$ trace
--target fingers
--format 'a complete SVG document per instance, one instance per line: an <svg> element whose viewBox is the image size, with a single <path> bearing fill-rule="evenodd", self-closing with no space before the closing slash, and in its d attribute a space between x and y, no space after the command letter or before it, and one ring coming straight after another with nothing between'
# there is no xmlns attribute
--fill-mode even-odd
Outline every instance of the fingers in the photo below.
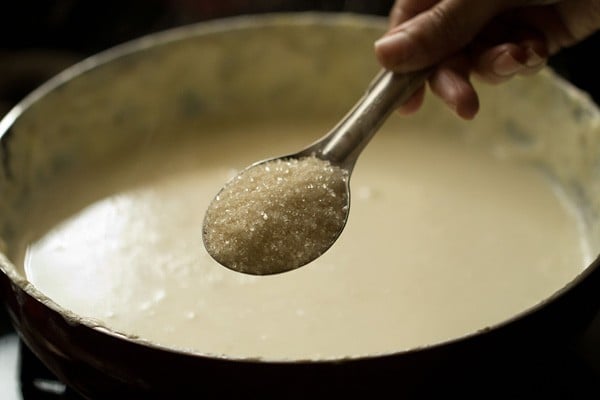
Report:
<svg viewBox="0 0 600 400"><path fill-rule="evenodd" d="M517 75L529 75L537 72L545 66L547 60L547 56L544 49L529 45L520 45L512 43L507 43L487 49L473 59L473 72L479 76L483 81L494 84L503 82Z"/></svg>
<svg viewBox="0 0 600 400"><path fill-rule="evenodd" d="M562 48L569 47L578 42L584 39L596 31L600 29L600 0L564 0L552 6L540 7L529 7L523 10L516 16L522 23L532 27L545 34L550 54L555 54Z"/></svg>
<svg viewBox="0 0 600 400"><path fill-rule="evenodd" d="M435 3L434 5L397 26L376 42L375 51L380 62L385 68L400 72L407 72L423 68L438 63L450 55L455 53L469 43L500 9L497 2L458 0L442 0L438 2L426 0L428 4ZM400 2L401 10L406 10L406 16L412 9L407 6L409 0ZM397 18L405 18L403 12L396 11Z"/></svg>
<svg viewBox="0 0 600 400"><path fill-rule="evenodd" d="M489 83L498 83L503 82L518 74L527 75L537 72L546 64L549 52L545 36L533 29L521 27L508 20L498 19L486 27L469 47L472 70L481 79Z"/></svg>
<svg viewBox="0 0 600 400"><path fill-rule="evenodd" d="M469 73L470 67L468 58L464 55L460 55L451 58L443 63L434 71L429 80L429 85L432 92L441 99L460 117L464 119L471 119L477 114L479 107L479 102L477 94L469 79ZM423 102L425 94L425 86L415 93L412 98L399 108L400 114L409 114L418 110Z"/></svg>
<svg viewBox="0 0 600 400"><path fill-rule="evenodd" d="M574 41L580 41L599 29L600 29L600 1L596 0L571 0L562 2L556 6L558 14L567 31L569 32Z"/></svg>
<svg viewBox="0 0 600 400"><path fill-rule="evenodd" d="M526 42L519 44L509 43L503 44L487 49L470 60L466 55L456 56L441 64L432 75L428 81L432 92L446 103L458 116L464 119L472 119L477 114L479 107L478 97L469 77L471 71L483 80L489 83L498 83L506 81L517 75L527 75L535 73L544 67L547 57L543 43L535 42ZM422 105L425 94L425 87L422 87L415 95L398 110L403 114L409 114L418 110Z"/></svg>
<svg viewBox="0 0 600 400"><path fill-rule="evenodd" d="M416 112L421 106L424 100L425 94L425 85L422 85L411 97L411 98L402 105L398 110L400 114L410 114Z"/></svg>
<svg viewBox="0 0 600 400"><path fill-rule="evenodd" d="M460 117L464 119L472 119L477 114L479 107L479 100L476 92L469 79L470 67L469 61L467 57L462 55L451 58L441 64L429 79L429 84L432 92L440 98Z"/></svg>
<svg viewBox="0 0 600 400"><path fill-rule="evenodd" d="M471 119L476 115L479 107L478 95L470 81L470 73L476 74L485 81L493 83L503 82L516 75L527 75L539 71L545 64L550 53L556 46L547 45L551 38L539 21L548 21L547 14L553 14L552 25L556 25L558 14L553 6L539 6L543 4L560 3L556 0L508 0L493 2L470 0L397 0L390 14L390 31L375 43L375 52L381 64L386 68L401 73L420 69L433 65L438 65L428 82L432 92L444 101L460 118ZM416 111L423 102L425 91L424 86L406 103L399 109L402 114ZM584 0L571 0L572 4L587 2ZM522 18L509 18L518 13ZM597 4L600 0L587 0Z"/></svg>

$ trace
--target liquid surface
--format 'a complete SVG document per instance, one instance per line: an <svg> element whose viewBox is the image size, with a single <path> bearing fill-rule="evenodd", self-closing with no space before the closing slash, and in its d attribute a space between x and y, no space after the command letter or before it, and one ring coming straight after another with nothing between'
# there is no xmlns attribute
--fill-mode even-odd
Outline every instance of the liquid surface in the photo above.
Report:
<svg viewBox="0 0 600 400"><path fill-rule="evenodd" d="M346 192L348 172L315 157L305 157L300 159L272 160L248 168L228 182L211 203L205 216L203 233L204 243L209 254L222 264L236 271L259 275L282 272L297 268L315 259L328 249L338 236L344 225L348 209Z"/></svg>
<svg viewBox="0 0 600 400"><path fill-rule="evenodd" d="M142 152L98 171L53 184L52 198L41 199L38 216L69 214L63 208L77 202L78 194L100 198L30 243L25 262L26 276L36 287L65 308L100 321L115 330L167 346L211 354L272 359L332 358L399 351L455 338L499 322L535 304L561 288L581 271L584 257L575 216L541 174L534 169L494 158L441 133L397 131L388 123L361 156L352 177L352 208L347 226L333 247L313 263L282 275L249 276L226 269L209 256L201 242L204 212L223 183L251 161L290 152L308 142L306 132L325 132L329 125L285 126L258 126L216 133L214 141L174 145L172 150ZM266 150L263 143L274 144Z"/></svg>

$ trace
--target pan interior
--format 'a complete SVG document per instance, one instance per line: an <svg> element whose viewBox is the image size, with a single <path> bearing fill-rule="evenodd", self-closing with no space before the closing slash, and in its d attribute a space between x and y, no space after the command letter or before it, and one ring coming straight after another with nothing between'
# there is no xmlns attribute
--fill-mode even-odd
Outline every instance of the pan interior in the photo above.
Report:
<svg viewBox="0 0 600 400"><path fill-rule="evenodd" d="M4 165L2 238L9 258L36 289L66 309L116 331L166 346L201 353L269 359L329 359L395 352L459 337L501 322L543 301L576 277L597 254L597 214L594 145L599 133L598 113L583 95L559 81L550 71L496 88L481 87L483 110L473 123L460 122L432 98L420 113L412 117L392 116L361 157L351 180L352 204L349 223L338 243L319 260L298 270L276 276L252 277L229 271L213 261L203 248L201 230L205 210L213 195L235 171L257 160L298 150L327 132L356 100L378 67L368 54L383 25L358 18L271 17L258 24L245 22L168 37L143 50L128 53L73 78L32 104L13 124L9 145L10 160Z"/></svg>

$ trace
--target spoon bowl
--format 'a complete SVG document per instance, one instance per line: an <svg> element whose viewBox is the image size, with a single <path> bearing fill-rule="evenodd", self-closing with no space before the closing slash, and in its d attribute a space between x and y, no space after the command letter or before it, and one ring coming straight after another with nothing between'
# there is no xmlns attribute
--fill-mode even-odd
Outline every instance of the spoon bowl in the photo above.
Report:
<svg viewBox="0 0 600 400"><path fill-rule="evenodd" d="M219 263L232 270L255 275L267 275L285 272L304 266L317 258L333 245L344 229L350 211L350 176L360 154L393 110L408 100L425 81L428 75L427 70L406 74L400 74L383 70L376 75L363 96L338 124L323 137L299 152L257 162L244 169L221 189L209 206L203 225L203 242L210 255Z"/></svg>

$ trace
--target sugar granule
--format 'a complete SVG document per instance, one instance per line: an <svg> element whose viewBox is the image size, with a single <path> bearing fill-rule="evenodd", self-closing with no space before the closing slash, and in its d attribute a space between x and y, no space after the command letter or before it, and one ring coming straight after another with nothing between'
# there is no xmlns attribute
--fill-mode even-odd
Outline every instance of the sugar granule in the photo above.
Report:
<svg viewBox="0 0 600 400"><path fill-rule="evenodd" d="M312 156L299 159L273 160L249 168L229 182L210 205L206 213L203 233L205 246L211 256L221 263L237 271L255 274L267 274L297 268L318 257L327 250L343 228L347 212L347 197L346 188L349 175L347 171L318 158Z"/></svg>

